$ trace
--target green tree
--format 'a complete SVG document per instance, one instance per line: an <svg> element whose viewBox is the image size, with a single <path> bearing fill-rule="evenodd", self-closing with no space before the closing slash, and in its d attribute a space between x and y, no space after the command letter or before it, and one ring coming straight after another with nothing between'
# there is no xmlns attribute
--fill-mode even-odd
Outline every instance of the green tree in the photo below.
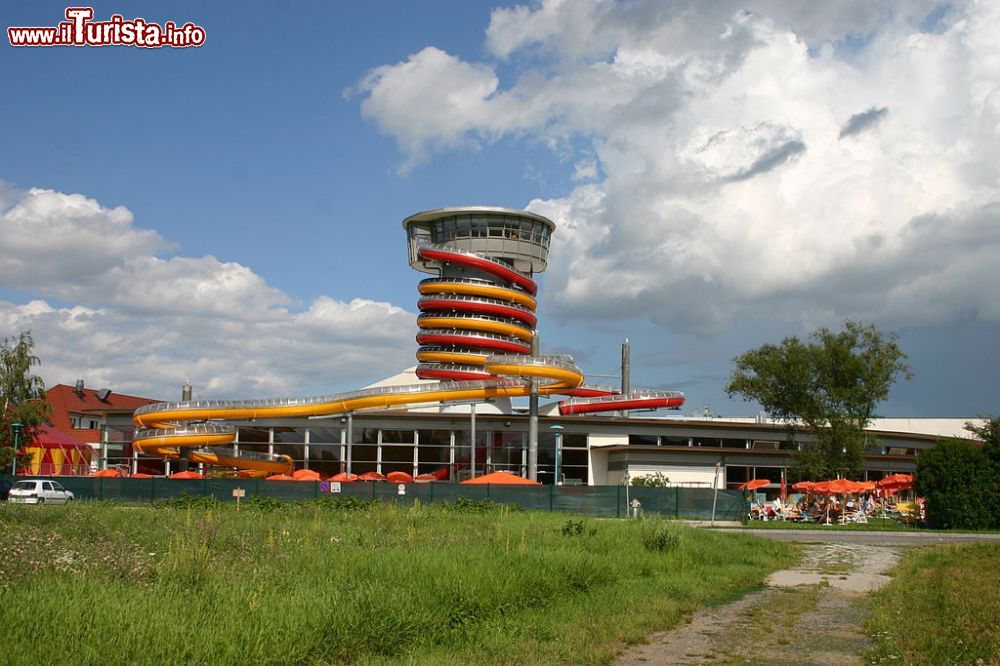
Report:
<svg viewBox="0 0 1000 666"><path fill-rule="evenodd" d="M1000 527L1000 516L997 512L997 490L996 473L984 447L978 443L962 440L939 442L931 449L921 452L917 461L915 490L927 503L928 520L933 527L945 529L986 529Z"/></svg>
<svg viewBox="0 0 1000 666"><path fill-rule="evenodd" d="M31 443L35 435L35 429L51 417L51 408L44 400L44 381L32 372L32 368L40 363L40 359L34 354L34 341L29 331L24 331L15 338L4 338L0 344L0 422L0 472L9 473L14 455L14 423L22 424L18 445L23 447Z"/></svg>
<svg viewBox="0 0 1000 666"><path fill-rule="evenodd" d="M801 478L831 478L838 475L857 478L863 471L864 429L873 418L876 406L888 397L890 387L899 376L911 377L906 354L898 347L896 334L883 335L875 325L848 321L840 332L822 328L812 333L805 342L794 336L786 338L778 345L767 344L736 357L726 391L730 398L739 393L747 402L756 401L773 417L788 422L790 437L796 422L800 423L815 436L816 444L805 448L796 459L795 472Z"/></svg>
<svg viewBox="0 0 1000 666"><path fill-rule="evenodd" d="M996 474L1000 476L1000 417L994 417L986 416L984 425L980 425L970 422L965 423L965 429L984 442L984 450Z"/></svg>

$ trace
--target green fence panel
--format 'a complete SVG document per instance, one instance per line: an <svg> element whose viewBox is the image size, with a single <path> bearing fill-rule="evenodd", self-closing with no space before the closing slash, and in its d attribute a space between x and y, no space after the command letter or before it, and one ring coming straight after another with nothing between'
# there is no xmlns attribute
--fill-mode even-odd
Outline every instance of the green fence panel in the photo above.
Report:
<svg viewBox="0 0 1000 666"><path fill-rule="evenodd" d="M566 486L558 488L554 501L554 509L558 511L586 514L601 517L615 517L620 514L617 506L618 498L618 491L616 486Z"/></svg>
<svg viewBox="0 0 1000 666"><path fill-rule="evenodd" d="M501 504L516 504L528 510L559 511L603 517L624 517L628 515L627 502L639 499L644 514L706 520L712 517L713 498L716 502L715 515L716 520L741 520L745 513L745 497L738 491L698 488L641 488L617 486L532 486L466 485L441 482L426 484L405 484L402 496L398 484L381 482L340 483L339 495L363 498L372 498L408 506L418 499L423 503L453 501L459 497L475 500L489 499ZM246 497L258 495L289 501L311 500L325 495L318 482L286 482L255 479L201 479L185 480L160 478L144 479L76 477L49 477L59 482L81 500L104 500L131 503L139 503L170 499L183 495L210 496L225 502L234 502L232 491L237 488L244 488ZM17 479L3 475L0 479L0 488L9 488Z"/></svg>

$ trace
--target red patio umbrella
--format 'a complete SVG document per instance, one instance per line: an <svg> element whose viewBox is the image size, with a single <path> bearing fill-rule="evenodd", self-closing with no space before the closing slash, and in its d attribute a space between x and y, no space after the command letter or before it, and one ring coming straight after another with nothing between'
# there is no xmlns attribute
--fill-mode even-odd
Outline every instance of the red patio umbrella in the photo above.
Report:
<svg viewBox="0 0 1000 666"><path fill-rule="evenodd" d="M346 472L342 472L330 477L329 481L338 482L354 482L359 479L358 475L351 473Z"/></svg>
<svg viewBox="0 0 1000 666"><path fill-rule="evenodd" d="M196 472L192 471L186 471L175 473L170 475L169 479L203 479L204 477L200 474Z"/></svg>
<svg viewBox="0 0 1000 666"><path fill-rule="evenodd" d="M501 471L469 479L460 483L467 485L486 485L490 484L497 485L542 485L540 482L532 481L509 472Z"/></svg>
<svg viewBox="0 0 1000 666"><path fill-rule="evenodd" d="M131 475L130 478L137 479L148 479L153 478L153 476L149 474L143 473L138 473L138 472Z"/></svg>
<svg viewBox="0 0 1000 666"><path fill-rule="evenodd" d="M863 492L864 488L860 483L845 479L834 480L814 483L812 493L819 494L836 495L853 494Z"/></svg>
<svg viewBox="0 0 1000 666"><path fill-rule="evenodd" d="M385 476L379 473L374 471L370 471L362 474L358 478L358 480L363 481L382 481L387 480Z"/></svg>
<svg viewBox="0 0 1000 666"><path fill-rule="evenodd" d="M295 481L296 479L290 475L280 474L269 476L265 478L265 481Z"/></svg>
<svg viewBox="0 0 1000 666"><path fill-rule="evenodd" d="M414 481L414 478L410 474L400 471L394 471L386 474L386 480L393 483L410 483Z"/></svg>
<svg viewBox="0 0 1000 666"><path fill-rule="evenodd" d="M299 469L292 473L292 478L297 481L311 482L320 481L320 474L314 470L304 469Z"/></svg>
<svg viewBox="0 0 1000 666"><path fill-rule="evenodd" d="M748 491L752 491L769 485L772 483L767 479L754 479L739 486L739 490Z"/></svg>
<svg viewBox="0 0 1000 666"><path fill-rule="evenodd" d="M119 469L112 468L107 468L94 473L89 475L89 476L97 478L120 478L122 475Z"/></svg>
<svg viewBox="0 0 1000 666"><path fill-rule="evenodd" d="M893 474L882 479L876 482L876 486L881 489L894 491L905 490L912 488L914 483L914 479L913 475L905 474Z"/></svg>

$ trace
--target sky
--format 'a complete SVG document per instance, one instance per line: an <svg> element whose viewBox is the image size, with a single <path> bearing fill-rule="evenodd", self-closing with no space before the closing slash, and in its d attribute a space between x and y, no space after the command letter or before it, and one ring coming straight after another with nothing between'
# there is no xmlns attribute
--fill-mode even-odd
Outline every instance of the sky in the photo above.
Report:
<svg viewBox="0 0 1000 666"><path fill-rule="evenodd" d="M1000 160L1000 2L844 1L834 3L554 0L522 4L452 0L428 2L93 3L96 21L119 15L203 26L207 40L198 48L71 47L12 48L3 34L0 68L0 338L31 330L47 386L84 379L86 386L163 399L179 399L181 384L191 382L197 398L233 399L315 395L358 388L414 364L418 273L408 266L402 219L415 212L447 206L492 205L532 210L556 221L548 270L539 276L541 351L572 354L594 384L616 383L621 340L632 340L632 385L686 392L685 413L754 414L757 408L723 392L735 356L758 345L856 319L897 335L915 376L894 385L881 416L973 416L1000 412ZM4 26L56 26L67 5L0 2Z"/></svg>

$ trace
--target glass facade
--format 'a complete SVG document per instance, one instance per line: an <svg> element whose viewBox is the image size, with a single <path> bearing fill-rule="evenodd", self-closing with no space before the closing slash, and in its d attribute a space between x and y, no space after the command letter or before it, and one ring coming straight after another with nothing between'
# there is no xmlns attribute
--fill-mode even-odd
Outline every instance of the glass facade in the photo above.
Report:
<svg viewBox="0 0 1000 666"><path fill-rule="evenodd" d="M539 221L498 214L488 215L467 214L440 218L435 220L429 231L429 241L441 244L458 240L474 238L498 238L531 242L548 250L551 234L549 226Z"/></svg>

